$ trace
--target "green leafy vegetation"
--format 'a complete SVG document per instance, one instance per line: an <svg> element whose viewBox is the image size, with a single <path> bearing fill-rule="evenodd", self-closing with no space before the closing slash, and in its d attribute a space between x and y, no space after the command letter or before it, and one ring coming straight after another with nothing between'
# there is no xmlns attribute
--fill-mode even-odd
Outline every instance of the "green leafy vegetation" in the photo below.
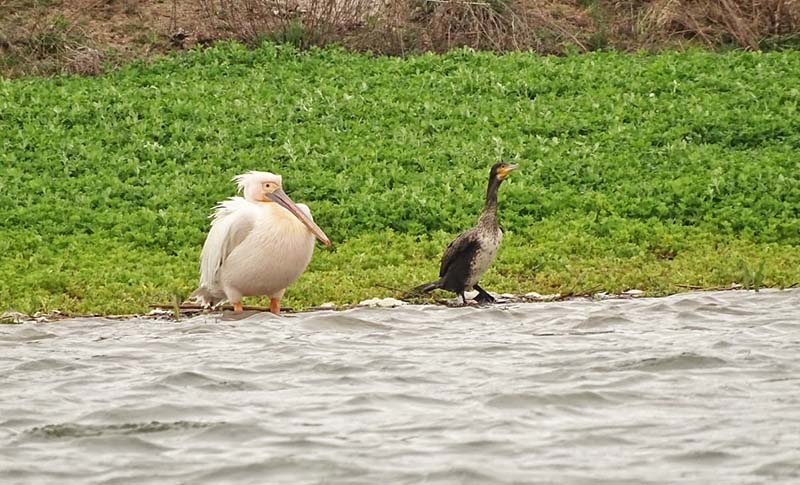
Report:
<svg viewBox="0 0 800 485"><path fill-rule="evenodd" d="M212 206L235 192L230 177L251 169L279 172L292 199L308 204L334 244L332 251L318 247L308 272L288 291L285 304L299 309L329 301L342 304L394 293L382 286L404 289L436 277L441 250L454 235L473 224L482 206L489 166L502 158L522 165L500 190L500 217L507 236L494 267L484 276L485 287L493 291L578 293L638 288L659 296L693 286L788 286L800 281L800 89L787 80L800 79L800 55L796 51L716 54L700 51L646 55L595 53L560 58L521 53L498 55L465 50L400 58L374 57L331 49L306 51L266 44L254 51L233 43L149 63L138 63L102 77L0 80L0 309L111 313L140 312L152 303L169 304L193 290L198 279L198 260Z"/></svg>

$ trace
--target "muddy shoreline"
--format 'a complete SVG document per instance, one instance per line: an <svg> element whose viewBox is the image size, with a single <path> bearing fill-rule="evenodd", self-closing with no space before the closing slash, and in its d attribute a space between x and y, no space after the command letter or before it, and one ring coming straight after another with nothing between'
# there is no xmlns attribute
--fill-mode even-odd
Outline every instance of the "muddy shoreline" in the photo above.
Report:
<svg viewBox="0 0 800 485"><path fill-rule="evenodd" d="M136 319L170 321L176 322L204 314L218 316L224 319L236 320L255 314L269 311L268 307L245 305L243 314L235 315L227 304L220 309L207 309L192 305L177 306L164 304L150 304L152 309L149 313L113 314L108 315L91 313L83 314L68 314L58 310L28 314L12 311L7 311L0 315L0 324L51 323L79 318L102 318L108 320L119 320ZM496 299L495 304L479 305L473 300L469 299L466 306L475 307L522 303L539 303L561 301L589 301L618 300L644 298L664 298L671 295L652 296L637 288L618 293L599 292L580 294L541 294L533 291L524 294L498 293L491 293ZM337 304L329 302L302 310L287 308L282 309L283 314L303 314L326 311L343 311L359 308L395 308L408 305L450 307L458 307L462 306L458 298L425 299L406 301L389 297L368 299L355 304ZM740 291L754 290L734 283L728 287L706 288L687 285L687 292ZM785 288L760 288L755 290L779 290L792 289L798 285ZM472 297L468 291L467 296Z"/></svg>

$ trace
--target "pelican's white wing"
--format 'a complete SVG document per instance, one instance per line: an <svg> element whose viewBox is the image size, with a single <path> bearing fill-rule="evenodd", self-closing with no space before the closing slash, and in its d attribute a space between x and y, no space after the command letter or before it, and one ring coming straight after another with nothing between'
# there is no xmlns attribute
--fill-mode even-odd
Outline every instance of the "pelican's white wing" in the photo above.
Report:
<svg viewBox="0 0 800 485"><path fill-rule="evenodd" d="M298 203L297 206L311 221L314 221L312 214L309 207L306 204Z"/></svg>
<svg viewBox="0 0 800 485"><path fill-rule="evenodd" d="M248 235L252 230L259 215L259 211L256 205L247 201L241 197L233 197L218 204L211 217L213 218L210 231L204 244L201 254L201 273L200 286L211 289L217 285L217 273L227 257Z"/></svg>

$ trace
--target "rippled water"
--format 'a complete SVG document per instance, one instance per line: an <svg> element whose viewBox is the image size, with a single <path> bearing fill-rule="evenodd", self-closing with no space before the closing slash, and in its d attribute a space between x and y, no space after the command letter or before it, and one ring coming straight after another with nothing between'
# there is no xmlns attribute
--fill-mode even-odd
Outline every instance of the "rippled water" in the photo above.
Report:
<svg viewBox="0 0 800 485"><path fill-rule="evenodd" d="M514 483L800 483L800 290L784 291L697 293L658 299L556 302L476 308L413 307L325 312L280 317L260 313L236 322L207 316L177 323L141 320L119 321L87 319L47 324L0 325L0 481L4 483Z"/></svg>

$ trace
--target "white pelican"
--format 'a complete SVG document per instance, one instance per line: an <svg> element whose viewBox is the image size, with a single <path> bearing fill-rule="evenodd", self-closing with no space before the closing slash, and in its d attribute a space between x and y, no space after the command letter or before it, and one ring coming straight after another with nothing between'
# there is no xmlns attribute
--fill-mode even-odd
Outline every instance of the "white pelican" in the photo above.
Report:
<svg viewBox="0 0 800 485"><path fill-rule="evenodd" d="M242 312L242 296L270 296L270 312L280 314L280 301L285 291L305 270L313 254L315 237L329 247L330 241L323 231L315 224L308 206L294 203L282 189L282 177L268 172L251 171L233 178L244 197L232 197L218 204L213 212L211 227L201 253L200 287L189 297L205 306L215 306L226 299L232 303L236 312Z"/></svg>

